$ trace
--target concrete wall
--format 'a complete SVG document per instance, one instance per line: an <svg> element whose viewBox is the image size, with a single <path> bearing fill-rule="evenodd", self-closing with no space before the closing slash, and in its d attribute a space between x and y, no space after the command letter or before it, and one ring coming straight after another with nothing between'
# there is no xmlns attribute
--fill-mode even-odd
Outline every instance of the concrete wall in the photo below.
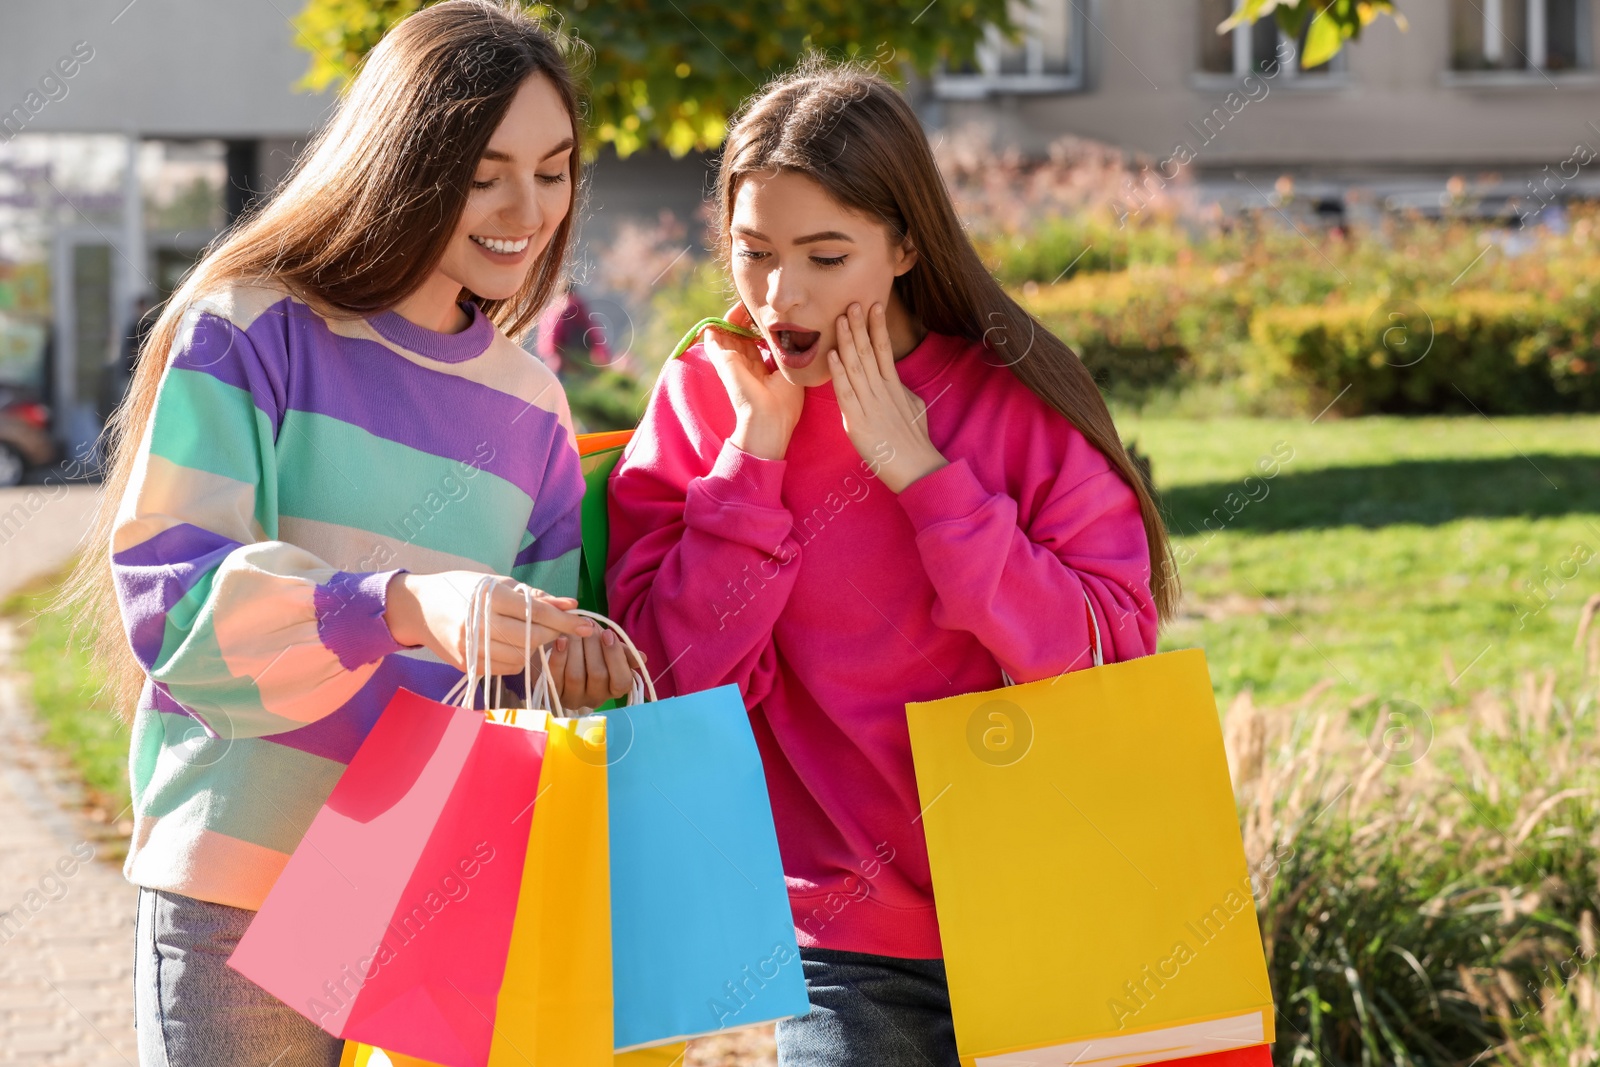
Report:
<svg viewBox="0 0 1600 1067"><path fill-rule="evenodd" d="M321 122L333 95L297 93L289 88L307 69L307 56L294 46L288 18L302 6L297 0L132 0L3 0L0 4L0 116L23 104L31 92L47 101L26 127L35 132L138 132L146 136L301 137ZM93 54L65 84L66 95L51 101L39 83L83 41Z"/></svg>

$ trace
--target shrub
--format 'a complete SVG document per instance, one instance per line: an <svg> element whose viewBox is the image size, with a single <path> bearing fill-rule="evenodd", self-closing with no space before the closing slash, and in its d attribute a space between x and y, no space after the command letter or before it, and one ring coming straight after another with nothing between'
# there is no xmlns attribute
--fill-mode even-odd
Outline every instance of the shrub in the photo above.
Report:
<svg viewBox="0 0 1600 1067"><path fill-rule="evenodd" d="M1600 309L1585 299L1551 303L1533 294L1466 291L1444 298L1405 306L1376 302L1262 309L1254 315L1249 332L1269 377L1288 377L1310 388L1314 403L1326 404L1341 394L1340 409L1346 413L1484 412L1489 413L1529 413L1600 408L1600 363L1595 350L1600 337Z"/></svg>
<svg viewBox="0 0 1600 1067"><path fill-rule="evenodd" d="M1020 301L1050 330L1070 345L1104 389L1139 391L1168 382L1183 369L1190 359L1177 322L1186 302L1184 296L1163 285L1151 284L1142 276L1121 272L1086 276L1065 284L1044 288L1026 287Z"/></svg>

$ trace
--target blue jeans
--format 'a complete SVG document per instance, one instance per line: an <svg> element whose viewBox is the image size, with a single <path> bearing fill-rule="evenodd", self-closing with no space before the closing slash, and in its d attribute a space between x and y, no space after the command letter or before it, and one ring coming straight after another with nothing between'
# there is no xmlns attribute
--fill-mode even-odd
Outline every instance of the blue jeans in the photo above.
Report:
<svg viewBox="0 0 1600 1067"><path fill-rule="evenodd" d="M140 887L135 937L135 1022L140 1067L338 1067L344 1043L324 1033L316 1025L225 964L255 912Z"/></svg>
<svg viewBox="0 0 1600 1067"><path fill-rule="evenodd" d="M800 953L812 1011L806 1016L777 1022L776 1037L779 1067L957 1067L958 1061L943 960L905 959L827 949L801 948Z"/></svg>

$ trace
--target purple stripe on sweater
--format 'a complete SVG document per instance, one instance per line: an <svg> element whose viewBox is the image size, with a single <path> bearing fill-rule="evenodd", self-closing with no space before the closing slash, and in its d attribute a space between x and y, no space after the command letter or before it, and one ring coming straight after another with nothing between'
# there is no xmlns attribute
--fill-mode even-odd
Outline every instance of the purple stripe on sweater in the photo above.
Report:
<svg viewBox="0 0 1600 1067"><path fill-rule="evenodd" d="M159 713L192 719L200 723L211 737L219 736L201 715L179 703L164 684L146 678L138 705L139 708L154 710Z"/></svg>
<svg viewBox="0 0 1600 1067"><path fill-rule="evenodd" d="M531 403L490 387L405 360L379 343L333 335L326 322L306 305L284 298L259 315L242 334L247 343L239 344L237 327L211 313L200 314L191 347L175 359L175 365L212 374L221 381L250 392L257 407L273 416L276 428L285 409L323 415L349 423L382 438L495 473L537 500L551 490L545 469L553 447L572 448L555 412L538 405L555 399L545 394ZM421 425L394 418L402 410L437 411L446 417ZM518 448L494 447L509 426ZM316 373L294 373L306 361L315 361ZM573 507L575 498L551 502L557 508ZM552 380L547 389L558 392L561 386ZM482 432L485 426L496 428L493 435Z"/></svg>
<svg viewBox="0 0 1600 1067"><path fill-rule="evenodd" d="M362 574L340 571L314 589L313 598L319 636L326 648L333 652L346 670L353 670L402 648L394 639L385 620L387 584L400 569Z"/></svg>
<svg viewBox="0 0 1600 1067"><path fill-rule="evenodd" d="M533 543L522 549L514 559L513 567L559 558L580 544L580 514L575 508L558 518L556 524L535 539Z"/></svg>
<svg viewBox="0 0 1600 1067"><path fill-rule="evenodd" d="M207 311L198 314L188 345L179 351L172 361L174 367L207 373L225 383L250 393L255 406L270 417L276 435L285 405L285 384L288 378L288 353L282 340L288 308L294 307L287 298L273 305L261 314L247 333L216 313Z"/></svg>
<svg viewBox="0 0 1600 1067"><path fill-rule="evenodd" d="M385 658L365 685L337 711L317 721L289 732L267 736L266 740L344 764L348 763L398 689L403 687L432 699L439 699L461 678L460 672L447 665L392 655Z"/></svg>
<svg viewBox="0 0 1600 1067"><path fill-rule="evenodd" d="M493 473L536 499L550 488L545 469L554 445L573 450L555 412L498 390L406 360L379 343L335 336L321 318L301 304L290 304L287 319L256 320L247 334L258 348L287 344L292 360L317 359L316 374L290 374L287 401L289 409L336 418L385 439ZM396 418L396 411L432 411L442 416L422 424ZM514 449L503 444L508 439L518 442ZM569 497L562 506L573 507L576 501ZM276 332L287 328L287 339ZM550 390L561 388L552 380Z"/></svg>
<svg viewBox="0 0 1600 1067"><path fill-rule="evenodd" d="M562 439L557 439L552 445L544 486L536 496L527 528L536 540L517 555L514 565L559 557L579 544L579 510L576 506L584 491L581 464L576 452Z"/></svg>
<svg viewBox="0 0 1600 1067"><path fill-rule="evenodd" d="M190 524L178 524L113 556L113 575L133 652L147 670L152 667L162 648L167 613L240 543Z"/></svg>

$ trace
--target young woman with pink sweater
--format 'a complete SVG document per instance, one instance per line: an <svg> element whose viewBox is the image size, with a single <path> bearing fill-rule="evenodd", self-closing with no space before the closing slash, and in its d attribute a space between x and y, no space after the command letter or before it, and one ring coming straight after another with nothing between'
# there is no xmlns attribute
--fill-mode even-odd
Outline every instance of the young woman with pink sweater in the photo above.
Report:
<svg viewBox="0 0 1600 1067"><path fill-rule="evenodd" d="M984 268L962 230L915 115L891 85L857 68L812 64L777 82L743 109L725 145L718 187L722 240L740 300L731 317L759 332L754 342L717 332L665 367L642 423L611 481L610 606L658 669L658 685L680 694L734 682L745 696L765 766L813 1012L777 1028L783 1067L955 1065L956 1055L904 704L1049 677L1090 665L1090 604L1110 662L1155 652L1158 620L1172 613L1178 593L1162 521L1088 371L1070 350L1009 298Z"/></svg>

